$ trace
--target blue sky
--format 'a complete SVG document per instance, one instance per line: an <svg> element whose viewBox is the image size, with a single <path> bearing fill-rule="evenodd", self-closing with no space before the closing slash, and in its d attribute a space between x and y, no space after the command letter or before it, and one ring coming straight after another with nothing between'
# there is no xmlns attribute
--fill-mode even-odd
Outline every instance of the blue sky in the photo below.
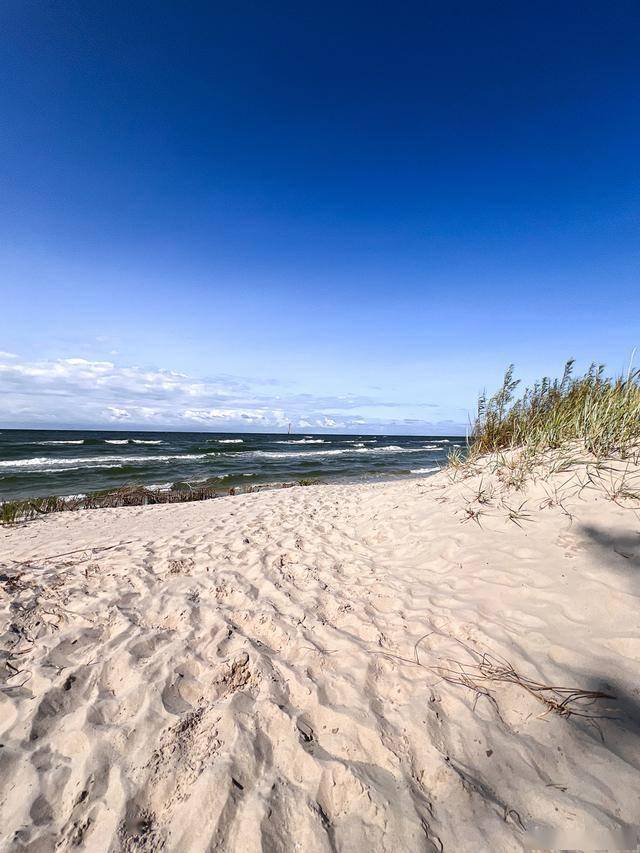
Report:
<svg viewBox="0 0 640 853"><path fill-rule="evenodd" d="M7 0L0 9L3 46L0 59L0 425L197 429L279 429L290 420L301 429L459 433L482 387L493 388L510 361L526 381L560 369L570 355L581 367L596 359L619 371L640 339L638 286L640 199L640 9L636 3L326 3L104 2Z"/></svg>

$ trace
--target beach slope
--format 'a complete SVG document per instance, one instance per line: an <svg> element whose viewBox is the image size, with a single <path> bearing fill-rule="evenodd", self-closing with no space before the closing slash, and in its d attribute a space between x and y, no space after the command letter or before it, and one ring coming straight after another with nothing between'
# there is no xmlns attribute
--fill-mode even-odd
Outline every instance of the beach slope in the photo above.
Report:
<svg viewBox="0 0 640 853"><path fill-rule="evenodd" d="M536 848L633 848L640 840L640 523L629 484L639 471L620 465L596 473L582 465L516 486L480 464L461 478L445 472L420 480L375 484L299 487L189 504L60 513L0 531L0 850L177 851L508 851Z"/></svg>

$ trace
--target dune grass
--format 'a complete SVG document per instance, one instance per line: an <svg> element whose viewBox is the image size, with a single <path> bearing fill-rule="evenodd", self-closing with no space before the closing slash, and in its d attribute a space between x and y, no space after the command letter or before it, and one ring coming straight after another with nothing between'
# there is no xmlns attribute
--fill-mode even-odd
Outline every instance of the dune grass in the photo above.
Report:
<svg viewBox="0 0 640 853"><path fill-rule="evenodd" d="M566 363L561 379L545 377L516 398L519 380L515 379L513 364L507 369L501 388L489 398L484 393L479 399L477 416L470 436L469 459L502 451L520 449L532 455L573 446L598 459L614 457L623 459L638 455L640 443L640 371L629 368L625 376L607 377L603 365L593 364L585 374L577 377L573 376L574 359ZM454 464L461 461L459 456L451 459Z"/></svg>
<svg viewBox="0 0 640 853"><path fill-rule="evenodd" d="M210 499L218 496L214 487L205 484L195 488L184 484L177 484L174 488L164 491L150 489L137 485L126 485L116 489L93 492L83 496L69 498L54 496L7 501L0 505L0 523L7 524L30 520L41 515L68 510L137 506L151 504L177 503Z"/></svg>
<svg viewBox="0 0 640 853"><path fill-rule="evenodd" d="M48 496L10 500L0 503L0 525L7 525L30 520L50 513L88 509L128 507L156 504L179 503L207 500L226 495L235 495L275 488L291 488L297 484L293 481L253 484L242 486L233 486L221 491L219 484L208 481L198 485L182 482L175 482L170 489L162 490L147 488L141 485L131 484L108 490L96 491L77 497ZM298 481L300 485L310 485L321 482L319 480Z"/></svg>

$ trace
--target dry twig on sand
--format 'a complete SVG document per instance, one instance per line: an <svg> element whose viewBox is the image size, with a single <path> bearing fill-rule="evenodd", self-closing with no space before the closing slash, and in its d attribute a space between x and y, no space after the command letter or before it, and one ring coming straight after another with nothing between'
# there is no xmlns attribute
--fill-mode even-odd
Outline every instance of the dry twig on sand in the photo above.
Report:
<svg viewBox="0 0 640 853"><path fill-rule="evenodd" d="M572 686L556 686L537 681L520 674L508 660L492 652L476 650L458 638L445 635L463 648L471 658L470 663L451 658L444 659L444 663L426 664L421 662L418 651L420 643L433 633L442 633L434 630L426 634L417 641L414 648L414 654L416 662L438 675L446 682L463 686L476 693L476 700L483 695L500 712L495 698L488 686L503 683L516 685L547 707L541 718L553 712L565 718L573 716L583 718L595 724L595 720L608 718L607 713L598 713L590 709L597 702L603 700L615 700L616 697L601 691L594 691Z"/></svg>

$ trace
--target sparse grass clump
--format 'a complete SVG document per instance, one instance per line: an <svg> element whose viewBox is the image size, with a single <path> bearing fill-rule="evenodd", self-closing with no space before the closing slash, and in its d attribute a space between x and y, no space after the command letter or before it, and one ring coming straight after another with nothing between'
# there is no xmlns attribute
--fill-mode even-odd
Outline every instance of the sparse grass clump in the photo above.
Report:
<svg viewBox="0 0 640 853"><path fill-rule="evenodd" d="M29 521L42 515L57 512L87 509L112 508L209 500L226 494L231 495L244 494L271 488L290 488L296 485L294 481L252 484L241 486L233 486L224 491L220 491L220 484L214 479L193 485L187 482L176 482L168 489L151 489L141 485L130 484L108 490L96 491L78 497L66 497L52 496L41 498L29 498L6 501L0 504L0 525ZM321 482L320 480L301 480L300 485L311 485Z"/></svg>
<svg viewBox="0 0 640 853"><path fill-rule="evenodd" d="M124 507L154 504L177 503L210 499L217 496L215 488L206 484L196 487L192 487L185 484L177 484L174 488L164 491L149 489L143 486L129 485L114 489L93 492L81 497L68 498L55 496L6 501L0 505L0 523L7 524L30 520L44 514L69 510Z"/></svg>
<svg viewBox="0 0 640 853"><path fill-rule="evenodd" d="M5 524L13 523L20 520L25 520L33 518L38 515L61 511L67 507L68 501L64 498L53 496L49 497L6 501L0 505L0 523Z"/></svg>
<svg viewBox="0 0 640 853"><path fill-rule="evenodd" d="M484 455L519 449L533 456L551 450L563 449L573 445L600 459L611 457L626 458L637 455L640 444L640 371L630 369L626 376L613 378L605 376L603 365L594 365L581 377L573 377L574 360L568 360L561 379L544 378L516 399L515 392L520 380L514 379L513 364L507 369L501 388L489 398L484 394L480 397L477 416L471 435L470 460ZM452 460L455 466L461 460Z"/></svg>

